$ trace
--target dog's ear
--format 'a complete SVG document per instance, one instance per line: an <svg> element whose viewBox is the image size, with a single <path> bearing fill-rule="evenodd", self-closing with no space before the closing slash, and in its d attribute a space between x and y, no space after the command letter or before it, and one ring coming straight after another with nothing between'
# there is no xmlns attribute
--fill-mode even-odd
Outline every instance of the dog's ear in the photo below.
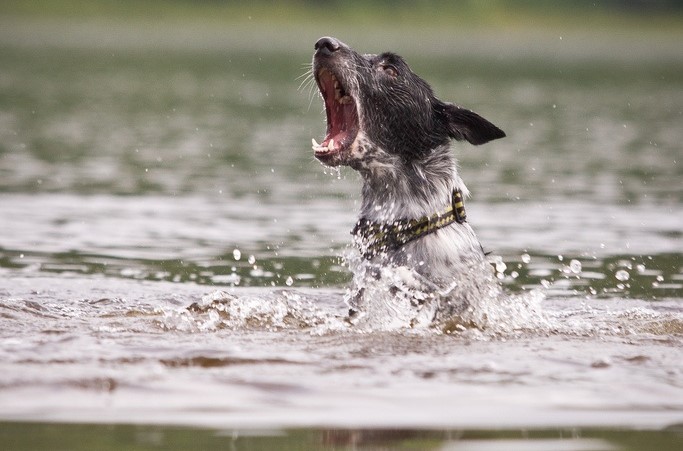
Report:
<svg viewBox="0 0 683 451"><path fill-rule="evenodd" d="M504 132L487 120L475 113L469 110L450 103L438 101L435 109L443 122L444 121L449 136L454 139L459 140L466 140L472 144L477 145L483 144L492 140L504 137L506 136Z"/></svg>

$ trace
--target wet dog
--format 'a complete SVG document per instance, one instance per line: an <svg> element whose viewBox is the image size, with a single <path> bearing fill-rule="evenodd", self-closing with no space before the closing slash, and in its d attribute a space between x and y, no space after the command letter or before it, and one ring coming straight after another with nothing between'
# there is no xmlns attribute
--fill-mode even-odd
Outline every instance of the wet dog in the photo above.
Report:
<svg viewBox="0 0 683 451"><path fill-rule="evenodd" d="M414 73L403 59L394 53L360 54L334 37L322 37L315 45L312 72L325 105L327 129L321 144L313 140L314 155L319 161L328 166L346 165L359 172L363 181L360 217L353 231L354 241L361 254L361 264L354 268L354 288L349 300L351 321L373 312L372 299L378 296L377 286L381 286L387 302L397 302L405 304L385 309L383 314L399 310L411 326L446 323L464 312L478 298L491 295L497 288L481 245L466 218L463 200L469 193L458 173L456 161L450 149L451 140L462 140L478 145L506 136L502 130L472 111L437 99L427 82Z"/></svg>

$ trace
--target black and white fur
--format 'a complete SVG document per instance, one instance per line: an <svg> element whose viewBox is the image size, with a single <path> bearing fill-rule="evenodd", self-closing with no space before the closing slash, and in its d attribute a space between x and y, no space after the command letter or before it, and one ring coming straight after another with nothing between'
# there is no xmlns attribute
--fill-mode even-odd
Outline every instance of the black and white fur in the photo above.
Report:
<svg viewBox="0 0 683 451"><path fill-rule="evenodd" d="M393 53L363 56L335 38L323 37L315 44L312 72L325 103L327 118L327 133L321 144L312 141L317 160L329 166L347 165L359 172L363 181L360 217L378 223L390 223L397 219L416 219L442 211L449 203L454 189L458 189L467 197L468 191L458 173L456 161L450 149L450 139L461 140L477 145L505 136L504 132L474 112L437 99L428 83L415 74L401 57ZM477 297L489 295L495 284L483 250L472 228L467 222L452 224L398 248L374 256L363 264L363 274L356 274L354 295L351 300L351 315L364 312L368 307L366 283L382 278L383 268L393 268L404 287L392 280L387 289L392 294L414 290L418 295L407 297L417 313L410 325L448 321L472 304Z"/></svg>

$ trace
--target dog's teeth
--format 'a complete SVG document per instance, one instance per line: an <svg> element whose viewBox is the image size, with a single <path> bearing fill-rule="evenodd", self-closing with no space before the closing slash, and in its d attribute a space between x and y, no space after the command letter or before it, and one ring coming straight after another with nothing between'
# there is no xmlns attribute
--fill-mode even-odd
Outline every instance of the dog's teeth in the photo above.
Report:
<svg viewBox="0 0 683 451"><path fill-rule="evenodd" d="M320 153L326 153L334 149L334 140L332 139L328 142L327 146L323 146L323 144L319 144L313 137L311 141L312 143L312 148L315 152Z"/></svg>

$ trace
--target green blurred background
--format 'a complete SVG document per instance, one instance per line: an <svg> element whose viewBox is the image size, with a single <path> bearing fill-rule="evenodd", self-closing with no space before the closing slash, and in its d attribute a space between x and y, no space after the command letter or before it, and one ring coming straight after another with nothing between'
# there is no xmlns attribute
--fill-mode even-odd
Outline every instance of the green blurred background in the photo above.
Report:
<svg viewBox="0 0 683 451"><path fill-rule="evenodd" d="M558 0L493 0L487 1L407 0L298 0L282 1L254 0L246 2L211 0L121 0L117 1L99 0L3 0L0 4L0 15L10 16L85 18L119 18L157 21L194 19L222 23L246 21L287 22L335 22L352 20L355 24L374 23L398 26L411 25L527 26L552 26L561 25L589 26L597 24L624 24L641 23L645 26L658 27L664 24L680 26L683 0L575 0L570 2Z"/></svg>

